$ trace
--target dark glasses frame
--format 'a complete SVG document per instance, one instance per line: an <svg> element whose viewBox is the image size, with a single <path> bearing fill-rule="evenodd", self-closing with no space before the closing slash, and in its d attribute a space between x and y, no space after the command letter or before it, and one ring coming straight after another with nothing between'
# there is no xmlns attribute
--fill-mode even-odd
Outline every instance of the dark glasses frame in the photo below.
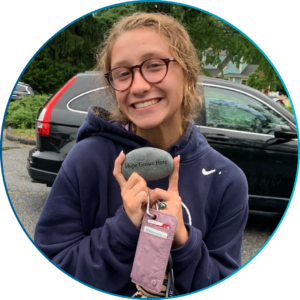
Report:
<svg viewBox="0 0 300 300"><path fill-rule="evenodd" d="M144 61L139 65L136 65L131 67L123 66L117 67L104 74L104 76L112 88L117 91L125 91L131 87L134 77L134 72L132 71L136 68L139 68L140 73L145 81L152 84L156 84L161 82L166 76L168 72L169 63L171 62L175 62L177 61L173 58L161 59L163 58L151 58ZM155 82L151 82L149 81L145 78L143 73L142 70L143 65L148 61L154 59L158 59L162 61L166 64L166 72L164 76L161 80ZM122 90L119 90L114 87L110 80L110 78L111 72L119 68L127 68L131 73L131 82L127 88Z"/></svg>

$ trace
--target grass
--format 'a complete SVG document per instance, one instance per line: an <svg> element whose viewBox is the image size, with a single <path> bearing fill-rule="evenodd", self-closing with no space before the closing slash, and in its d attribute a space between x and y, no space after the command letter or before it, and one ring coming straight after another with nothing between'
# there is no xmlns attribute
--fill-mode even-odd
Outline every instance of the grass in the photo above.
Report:
<svg viewBox="0 0 300 300"><path fill-rule="evenodd" d="M22 138L31 140L35 140L36 138L36 134L35 129L12 129L11 131L11 135Z"/></svg>
<svg viewBox="0 0 300 300"><path fill-rule="evenodd" d="M2 151L5 151L13 149L19 149L19 147L2 147Z"/></svg>

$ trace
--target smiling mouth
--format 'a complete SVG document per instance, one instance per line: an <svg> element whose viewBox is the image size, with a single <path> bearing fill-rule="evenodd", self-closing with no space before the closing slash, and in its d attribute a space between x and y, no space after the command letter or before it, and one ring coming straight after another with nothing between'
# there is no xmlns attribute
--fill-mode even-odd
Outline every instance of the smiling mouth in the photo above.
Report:
<svg viewBox="0 0 300 300"><path fill-rule="evenodd" d="M154 99L147 101L138 103L131 105L135 108L145 108L156 104L160 102L162 100L160 99Z"/></svg>

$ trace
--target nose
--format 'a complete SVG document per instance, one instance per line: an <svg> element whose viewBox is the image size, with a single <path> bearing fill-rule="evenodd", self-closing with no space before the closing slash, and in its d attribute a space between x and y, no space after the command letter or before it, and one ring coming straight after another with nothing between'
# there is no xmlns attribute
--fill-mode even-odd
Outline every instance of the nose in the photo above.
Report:
<svg viewBox="0 0 300 300"><path fill-rule="evenodd" d="M142 94L143 94L151 89L151 84L146 81L143 77L139 69L137 67L134 71L133 69L133 80L130 88L131 92L132 93L137 95Z"/></svg>

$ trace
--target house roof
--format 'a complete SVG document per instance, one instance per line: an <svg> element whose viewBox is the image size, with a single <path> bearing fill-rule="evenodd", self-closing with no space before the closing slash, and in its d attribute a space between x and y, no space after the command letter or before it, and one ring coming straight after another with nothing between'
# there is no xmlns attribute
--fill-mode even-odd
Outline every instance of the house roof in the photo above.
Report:
<svg viewBox="0 0 300 300"><path fill-rule="evenodd" d="M229 57L226 57L224 61L221 64L221 69L218 68L216 69L206 69L206 71L210 73L212 77L217 77L222 71L220 70L223 70L225 67L230 61Z"/></svg>
<svg viewBox="0 0 300 300"><path fill-rule="evenodd" d="M248 78L250 73L254 72L258 66L259 65L248 65L243 71L242 73L228 73L223 76L227 78L229 77L246 78ZM217 77L221 76L221 70L219 69L206 69L211 75L213 77ZM222 68L224 69L224 68L228 62L226 58L222 64Z"/></svg>
<svg viewBox="0 0 300 300"><path fill-rule="evenodd" d="M248 76L237 73L226 73L228 74L224 74L224 78L232 77L239 78L248 78Z"/></svg>
<svg viewBox="0 0 300 300"><path fill-rule="evenodd" d="M254 72L258 66L259 65L249 65L243 70L244 71L240 74L248 77L250 73Z"/></svg>
<svg viewBox="0 0 300 300"><path fill-rule="evenodd" d="M212 77L217 77L220 73L221 72L220 69L206 69L206 71L210 73Z"/></svg>

